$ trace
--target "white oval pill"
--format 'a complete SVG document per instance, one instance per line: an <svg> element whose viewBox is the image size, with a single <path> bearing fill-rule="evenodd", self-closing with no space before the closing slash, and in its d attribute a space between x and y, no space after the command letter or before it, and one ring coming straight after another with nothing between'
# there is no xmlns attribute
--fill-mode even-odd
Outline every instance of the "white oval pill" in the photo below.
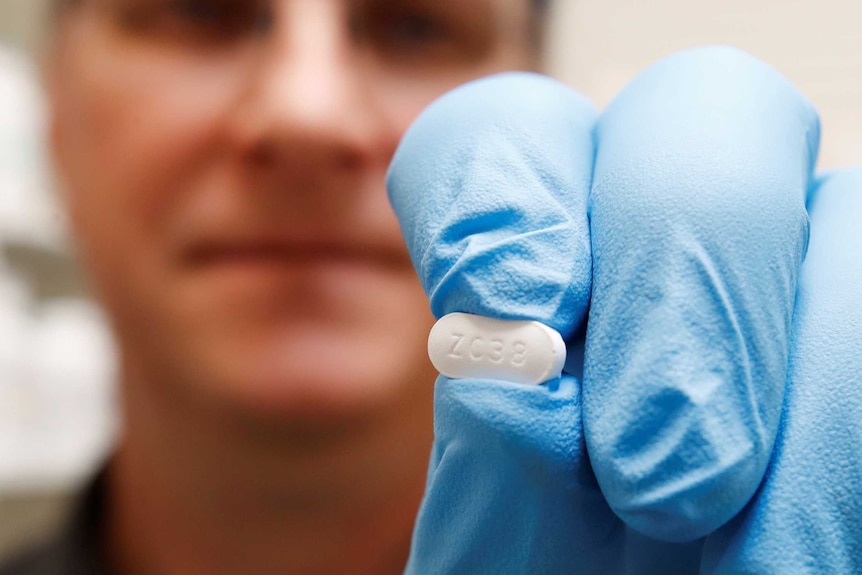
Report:
<svg viewBox="0 0 862 575"><path fill-rule="evenodd" d="M566 348L561 335L555 330L539 322L523 320L503 320L463 313L452 313L441 318L431 330L428 343L429 356L436 369L442 374L451 378L480 378L495 379L524 384L539 384L560 376L566 357Z"/></svg>

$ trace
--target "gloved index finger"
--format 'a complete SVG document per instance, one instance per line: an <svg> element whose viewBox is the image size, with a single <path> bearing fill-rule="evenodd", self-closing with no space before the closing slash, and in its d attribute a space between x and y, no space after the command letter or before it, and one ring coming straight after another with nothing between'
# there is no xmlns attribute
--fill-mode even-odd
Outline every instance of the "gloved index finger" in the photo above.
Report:
<svg viewBox="0 0 862 575"><path fill-rule="evenodd" d="M441 98L425 111L405 135L389 169L388 190L419 276L430 299L432 312L439 317L456 311L504 319L528 319L543 322L568 338L585 316L589 298L591 269L590 248L586 209L594 155L592 136L596 113L590 102L556 81L534 74L513 72L470 83Z"/></svg>
<svg viewBox="0 0 862 575"><path fill-rule="evenodd" d="M459 88L432 105L408 131L392 163L388 180L390 197L421 280L437 317L459 311L499 319L521 319L539 321L569 338L585 315L589 298L591 267L586 209L594 157L593 133L596 111L585 99L553 80L531 74L508 74L485 79ZM416 524L407 573L612 573L620 563L619 540L612 537L619 524L600 495L586 457L581 424L580 381L566 374L535 387L493 379L439 377L435 390L435 442L425 495Z"/></svg>
<svg viewBox="0 0 862 575"><path fill-rule="evenodd" d="M764 64L734 49L717 47L689 51L664 60L637 79L606 111L599 122L597 159L590 206L594 261L594 289L588 329L584 389L585 433L596 475L610 505L628 524L649 536L674 541L696 539L714 530L741 510L760 483L772 450L784 393L792 312L799 268L808 242L808 220L804 203L817 153L819 126L815 111L785 78Z"/></svg>

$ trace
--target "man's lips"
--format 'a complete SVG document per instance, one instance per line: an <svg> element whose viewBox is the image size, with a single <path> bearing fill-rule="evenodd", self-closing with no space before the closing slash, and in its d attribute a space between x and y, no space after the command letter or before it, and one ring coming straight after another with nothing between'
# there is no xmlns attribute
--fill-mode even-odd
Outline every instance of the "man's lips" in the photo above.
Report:
<svg viewBox="0 0 862 575"><path fill-rule="evenodd" d="M214 240L197 244L187 251L184 260L188 266L199 269L226 266L291 266L325 264L358 265L396 269L401 269L409 265L409 259L403 251L386 246L377 246L351 242L311 241L233 240Z"/></svg>

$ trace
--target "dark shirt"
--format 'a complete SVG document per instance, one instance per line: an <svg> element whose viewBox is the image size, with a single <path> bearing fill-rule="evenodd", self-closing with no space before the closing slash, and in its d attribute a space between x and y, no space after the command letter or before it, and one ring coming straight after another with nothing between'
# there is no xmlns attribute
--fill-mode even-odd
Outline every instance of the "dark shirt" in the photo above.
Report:
<svg viewBox="0 0 862 575"><path fill-rule="evenodd" d="M103 514L105 494L105 474L101 473L92 483L75 506L70 517L58 534L45 543L21 554L0 566L0 575L113 575L104 559L103 530Z"/></svg>

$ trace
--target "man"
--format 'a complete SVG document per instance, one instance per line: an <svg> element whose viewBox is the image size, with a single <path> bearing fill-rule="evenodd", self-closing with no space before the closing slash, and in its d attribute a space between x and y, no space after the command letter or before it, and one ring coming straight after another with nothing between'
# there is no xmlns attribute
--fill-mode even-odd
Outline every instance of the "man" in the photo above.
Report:
<svg viewBox="0 0 862 575"><path fill-rule="evenodd" d="M536 63L536 5L522 0L277 0L78 0L60 5L46 74L54 113L52 140L81 254L120 341L124 434L73 536L28 565L57 572L184 573L398 573L406 564L431 447L431 369L425 358L425 339L432 320L383 189L383 176L402 134L421 109L450 88L497 71L530 68ZM637 503L645 493L659 506L684 491L666 475L660 488L604 493L625 519L625 526L609 510L591 474L577 423L570 427L578 459L558 458L557 475L531 454L533 435L511 437L467 426L434 455L432 485L416 536L415 573L468 565L474 573L495 565L514 573L553 564L556 556L576 565L591 549L612 550L627 571L650 571L662 559L682 557L688 570L720 547L700 539L745 506L763 475L778 428L796 274L807 234L803 201L817 140L803 141L816 119L800 98L781 89L782 103L757 150L790 150L785 186L771 186L796 202L769 217L745 219L751 239L773 239L781 255L765 260L771 243L757 244L753 260L772 270L765 284L741 282L743 288L774 287L744 303L771 316L775 330L731 330L738 338L712 347L747 353L752 341L767 346L767 383L750 377L751 387L718 384L692 390L688 424L697 425L715 397L755 395L741 412L764 422L755 435L767 438L736 459L721 459L721 485L732 485L737 463L744 464L744 486L716 507L707 496L694 501L712 522L679 514L670 521L672 531L648 534L692 545L671 546L637 535ZM616 181L635 157L619 142L632 118L651 119L650 111L688 110L688 122L674 123L700 151L701 120L716 118L682 97L675 108L651 107L679 75L656 72L656 92L636 90L598 125L597 136L618 141L598 151L596 198L609 198L630 180L657 174L647 168ZM613 487L617 448L649 443L640 439L663 434L664 412L641 412L655 426L618 440L607 417L592 428L607 431L587 438L599 480ZM576 383L569 377L547 393L562 409L515 401L507 421L520 421L519 413L580 418ZM599 288L621 296L592 300L592 307L620 314L630 288L642 298L645 284L614 277L613 258L595 262ZM458 483L469 462L450 466L446 445L486 448L487 466ZM544 550L516 543L549 518L566 530ZM720 54L700 71L740 69L767 75L769 89L781 84L758 65ZM478 392L442 382L442 398L464 393L498 407L499 385L480 383ZM593 225L593 244L614 230L614 210L593 205L609 225ZM726 125L745 128L750 105L733 101ZM570 484L588 486L586 507L567 507ZM591 142L593 112L578 111L578 134ZM483 490L466 492L463 507L451 493L479 478ZM622 369L629 350L617 348L606 365ZM500 422L477 410L456 421ZM523 499L496 498L514 487L527 487ZM632 269L631 253L617 245L624 271ZM568 150L550 143L540 163ZM718 245L735 268L750 263ZM689 480L700 460L684 457ZM557 509L541 493L563 493ZM557 429L537 419L542 439ZM499 515L474 515L488 501ZM501 524L512 541L492 541ZM569 519L586 525L581 532L568 532ZM445 545L448 526L461 545ZM718 427L737 413L722 409ZM656 130L630 131L648 141ZM710 173L694 169L682 183ZM621 330L604 335L614 348ZM566 557L572 540L585 547ZM589 190L589 178L580 177L579 191ZM759 353L744 368L762 366ZM417 214L401 206L404 221ZM598 420L612 412L585 412ZM526 475L542 482L511 481ZM674 408L673 400L650 405Z"/></svg>
<svg viewBox="0 0 862 575"><path fill-rule="evenodd" d="M432 382L435 374L426 357L425 342L432 320L383 189L385 171L401 135L420 110L445 91L471 79L502 70L534 67L538 59L538 6L525 0L487 1L295 0L272 2L189 0L86 0L58 5L46 72L53 113L53 146L83 261L110 316L120 345L123 435L105 476L94 546L99 562L123 573L393 573L403 569L424 484L432 435Z"/></svg>

